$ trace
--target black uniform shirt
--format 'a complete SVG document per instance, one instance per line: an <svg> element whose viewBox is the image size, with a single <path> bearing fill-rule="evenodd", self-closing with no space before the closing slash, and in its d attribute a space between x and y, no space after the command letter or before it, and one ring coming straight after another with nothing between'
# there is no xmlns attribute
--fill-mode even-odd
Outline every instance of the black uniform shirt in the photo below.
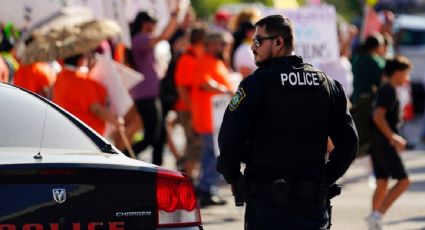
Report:
<svg viewBox="0 0 425 230"><path fill-rule="evenodd" d="M382 107L386 109L387 110L386 117L388 124L393 132L398 133L399 133L398 128L399 123L400 119L400 108L399 110L400 105L399 101L397 97L396 90L388 83L386 83L381 86L376 95L374 106L375 108L378 107Z"/></svg>
<svg viewBox="0 0 425 230"><path fill-rule="evenodd" d="M246 163L245 176L249 179L261 182L267 182L282 178L334 182L345 173L354 158L358 143L358 137L351 116L348 111L345 95L340 84L331 80L323 73L309 65L303 63L301 58L296 56L285 56L273 60L269 64L258 69L251 75L242 81L237 92L230 103L225 113L219 135L219 141L220 155L218 159L217 168L230 183L234 182L240 174L240 162ZM330 162L326 164L325 157L328 135L332 140L335 146L330 158Z"/></svg>

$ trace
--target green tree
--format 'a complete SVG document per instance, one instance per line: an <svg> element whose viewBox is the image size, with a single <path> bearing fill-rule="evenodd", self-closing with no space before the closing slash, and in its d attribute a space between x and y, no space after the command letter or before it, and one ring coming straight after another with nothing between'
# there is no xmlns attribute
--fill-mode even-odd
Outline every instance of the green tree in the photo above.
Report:
<svg viewBox="0 0 425 230"><path fill-rule="evenodd" d="M207 19L218 9L220 5L224 4L233 3L251 3L260 2L267 6L273 6L273 0L191 0L192 4L199 17L203 19ZM343 16L346 20L350 21L357 16L362 14L362 5L361 0L323 0L323 2L334 5L338 13ZM304 4L309 1L305 0L297 0L300 5L305 5Z"/></svg>
<svg viewBox="0 0 425 230"><path fill-rule="evenodd" d="M255 0L191 0L192 4L194 8L197 13L198 17L203 19L207 19L218 9L220 5L224 4L235 3L249 3L260 2L268 6L272 6L273 4L273 0L259 0L261 1Z"/></svg>
<svg viewBox="0 0 425 230"><path fill-rule="evenodd" d="M334 5L338 14L339 14L345 19L349 21L351 21L356 17L360 15L362 15L362 3L361 3L357 0L343 0L345 1L337 0L325 0L326 3Z"/></svg>

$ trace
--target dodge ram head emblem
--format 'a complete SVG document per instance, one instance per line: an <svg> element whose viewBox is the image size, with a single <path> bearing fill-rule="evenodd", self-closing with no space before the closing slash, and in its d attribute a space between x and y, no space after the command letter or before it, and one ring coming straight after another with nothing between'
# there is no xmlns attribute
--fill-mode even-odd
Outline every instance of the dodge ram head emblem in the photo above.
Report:
<svg viewBox="0 0 425 230"><path fill-rule="evenodd" d="M53 194L53 197L56 202L61 203L65 202L66 200L66 190L61 188L57 188L59 189L54 189L52 190Z"/></svg>

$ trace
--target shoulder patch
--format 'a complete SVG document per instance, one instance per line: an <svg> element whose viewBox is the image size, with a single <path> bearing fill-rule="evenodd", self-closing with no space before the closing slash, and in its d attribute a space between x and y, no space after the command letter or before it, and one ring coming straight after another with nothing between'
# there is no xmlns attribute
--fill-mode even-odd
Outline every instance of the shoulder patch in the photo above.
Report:
<svg viewBox="0 0 425 230"><path fill-rule="evenodd" d="M244 92L243 88L240 87L235 94L229 104L229 110L231 111L235 111L240 103L246 96L245 92Z"/></svg>

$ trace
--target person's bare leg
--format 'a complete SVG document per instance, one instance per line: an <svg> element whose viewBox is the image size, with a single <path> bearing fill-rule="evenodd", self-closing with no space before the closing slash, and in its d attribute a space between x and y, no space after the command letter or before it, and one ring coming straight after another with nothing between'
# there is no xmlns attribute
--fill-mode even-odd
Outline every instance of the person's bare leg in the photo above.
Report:
<svg viewBox="0 0 425 230"><path fill-rule="evenodd" d="M398 180L396 184L389 190L377 211L381 212L380 213L384 214L394 202L402 193L406 191L410 184L410 180L407 178L399 180Z"/></svg>
<svg viewBox="0 0 425 230"><path fill-rule="evenodd" d="M386 196L387 192L388 180L386 179L377 179L376 182L376 186L375 191L373 195L372 202L372 210L375 211L379 211L379 209L381 206Z"/></svg>

